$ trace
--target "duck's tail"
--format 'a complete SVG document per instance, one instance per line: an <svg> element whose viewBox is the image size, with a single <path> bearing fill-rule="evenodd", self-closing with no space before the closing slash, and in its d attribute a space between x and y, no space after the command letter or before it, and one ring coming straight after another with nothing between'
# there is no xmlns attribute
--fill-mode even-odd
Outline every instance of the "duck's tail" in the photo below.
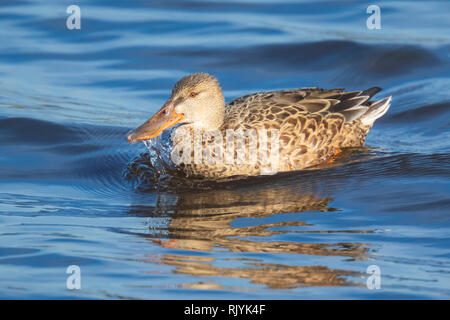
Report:
<svg viewBox="0 0 450 320"><path fill-rule="evenodd" d="M378 101L371 101L370 99L382 89L378 87L373 87L363 91L342 93L337 98L340 102L330 107L329 112L337 112L343 114L347 122L350 122L354 120L360 120L365 125L371 126L375 121L386 113L390 106L391 96Z"/></svg>
<svg viewBox="0 0 450 320"><path fill-rule="evenodd" d="M386 113L390 106L391 96L390 96L381 100L373 102L373 103L369 105L367 111L364 112L359 118L363 124L371 126L375 121L376 120L381 117Z"/></svg>

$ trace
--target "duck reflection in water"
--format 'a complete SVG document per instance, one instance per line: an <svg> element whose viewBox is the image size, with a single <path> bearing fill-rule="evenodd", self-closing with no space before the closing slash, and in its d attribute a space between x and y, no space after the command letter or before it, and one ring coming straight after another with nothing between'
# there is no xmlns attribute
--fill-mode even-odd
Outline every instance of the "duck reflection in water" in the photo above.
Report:
<svg viewBox="0 0 450 320"><path fill-rule="evenodd" d="M217 258L203 255L165 254L161 256L147 255L148 262L162 263L175 267L174 273L200 277L218 277L245 278L256 284L262 284L273 289L284 289L305 286L355 286L363 284L347 278L361 278L362 274L356 271L332 269L324 265L302 266L264 262L266 255L257 256L258 252L274 256L279 254L346 257L346 260L367 260L368 244L360 243L303 243L279 240L281 235L304 234L330 234L339 232L370 233L372 230L311 230L314 225L307 222L298 220L299 213L312 212L319 214L336 214L337 209L328 205L334 199L318 196L319 192L315 192L309 178L299 180L299 176L291 174L281 179L265 178L220 183L213 185L199 185L195 188L177 189L177 193L167 192L159 193L155 205L135 204L130 209L131 214L149 217L156 222L150 221L150 234L143 235L155 244L166 248L202 252L228 252L237 253L237 258L225 259L231 262L244 263L246 267L219 267L214 265ZM222 285L214 282L206 283L201 282L182 285L188 287L216 289ZM241 226L243 218L254 219L256 223L245 223ZM242 257L238 253L252 253L252 257ZM287 220L282 214L292 214ZM163 225L156 223L165 217Z"/></svg>

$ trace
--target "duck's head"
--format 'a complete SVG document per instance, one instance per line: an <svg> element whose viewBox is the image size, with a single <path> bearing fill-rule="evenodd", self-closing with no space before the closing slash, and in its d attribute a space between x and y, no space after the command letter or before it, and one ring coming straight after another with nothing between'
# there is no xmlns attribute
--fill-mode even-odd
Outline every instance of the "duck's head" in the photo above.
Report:
<svg viewBox="0 0 450 320"><path fill-rule="evenodd" d="M224 117L224 110L225 106L224 97L219 82L215 77L205 73L197 73L184 77L177 82L173 88L171 96L158 112L157 112L148 120L128 135L127 140L130 144L139 141L148 140L157 136L163 131L179 123L190 123L208 130L217 129L222 125Z"/></svg>

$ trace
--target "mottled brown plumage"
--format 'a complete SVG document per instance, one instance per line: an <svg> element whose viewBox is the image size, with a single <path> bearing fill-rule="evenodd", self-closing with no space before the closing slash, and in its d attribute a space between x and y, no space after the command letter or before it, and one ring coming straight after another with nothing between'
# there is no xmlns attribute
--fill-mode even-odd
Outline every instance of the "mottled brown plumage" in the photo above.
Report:
<svg viewBox="0 0 450 320"><path fill-rule="evenodd" d="M178 164L180 169L190 176L209 178L220 178L235 175L258 175L273 172L293 171L312 167L329 160L342 148L363 146L367 134L375 121L389 109L391 97L376 101L370 101L371 97L382 89L374 87L363 91L346 92L342 89L327 90L316 88L306 88L255 93L238 98L224 106L222 92L216 78L204 73L198 73L184 78L177 83L167 104L173 107L174 113L186 115L187 120L181 122L186 124L174 130L173 140L177 151L184 148L187 140L178 137L186 137L186 133L191 134L191 156L184 154L186 162ZM251 162L248 154L234 153L234 159L244 157L242 164L219 161L215 163L204 161L196 164L194 160L194 132L202 132L204 139L202 143L202 154L212 155L214 160L221 159L216 157L219 149L225 152L227 141L226 131L230 129L239 132L266 131L270 142L272 129L278 130L279 154L274 168L273 160L270 164L261 154L268 155L272 152L270 143L264 148L258 137L256 148L258 152L257 162ZM139 140L135 132L128 137L131 142ZM212 130L221 133L222 138L209 134ZM248 151L250 138L246 137L243 141Z"/></svg>

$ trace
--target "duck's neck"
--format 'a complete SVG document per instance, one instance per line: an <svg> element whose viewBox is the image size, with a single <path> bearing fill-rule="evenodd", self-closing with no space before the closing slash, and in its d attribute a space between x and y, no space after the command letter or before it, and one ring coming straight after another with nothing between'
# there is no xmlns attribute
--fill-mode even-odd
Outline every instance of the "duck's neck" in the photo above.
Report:
<svg viewBox="0 0 450 320"><path fill-rule="evenodd" d="M225 112L224 106L220 107L222 108L217 108L213 114L211 116L203 125L206 130L211 130L220 129L222 126L224 122Z"/></svg>
<svg viewBox="0 0 450 320"><path fill-rule="evenodd" d="M206 111L202 121L201 126L207 130L211 130L220 129L224 122L225 114L225 101L222 93L220 91L220 94L216 94L210 101L207 112Z"/></svg>

